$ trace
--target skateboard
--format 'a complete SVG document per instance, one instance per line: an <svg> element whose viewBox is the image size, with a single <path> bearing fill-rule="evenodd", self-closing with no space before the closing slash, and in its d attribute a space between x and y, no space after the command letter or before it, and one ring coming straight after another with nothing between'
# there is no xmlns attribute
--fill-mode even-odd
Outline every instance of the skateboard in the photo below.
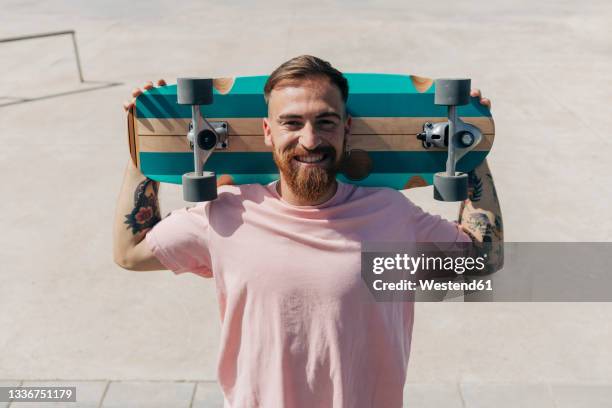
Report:
<svg viewBox="0 0 612 408"><path fill-rule="evenodd" d="M442 190L449 190L444 181L436 180L436 173L454 177L455 171L465 173L473 169L483 161L491 149L495 135L493 119L488 108L480 104L478 98L469 97L470 80L437 80L411 75L350 73L345 75L349 84L348 112L353 116L352 134L348 141L348 155L338 179L344 182L365 186L383 186L400 190L438 183ZM145 176L161 182L187 185L184 174L196 171L213 172L236 184L258 183L265 184L277 179L278 173L270 148L263 143L262 118L268 114L262 91L268 76L207 79L178 79L177 84L154 88L141 94L128 115L128 134L131 159ZM456 201L464 195L451 192L445 201ZM468 180L465 176L458 188L463 189Z"/></svg>

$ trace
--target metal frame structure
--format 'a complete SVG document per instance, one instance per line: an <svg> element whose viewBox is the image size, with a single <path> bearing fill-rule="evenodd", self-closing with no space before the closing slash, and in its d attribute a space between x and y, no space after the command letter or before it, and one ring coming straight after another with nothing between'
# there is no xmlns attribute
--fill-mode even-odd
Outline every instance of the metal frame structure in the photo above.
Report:
<svg viewBox="0 0 612 408"><path fill-rule="evenodd" d="M6 38L0 39L0 43L4 43L25 40L42 38L46 37L66 35L71 35L76 59L77 66L80 82L83 83L84 81L80 59L76 39L76 35L75 30L67 30L65 31L51 32L47 33L35 34L13 37Z"/></svg>

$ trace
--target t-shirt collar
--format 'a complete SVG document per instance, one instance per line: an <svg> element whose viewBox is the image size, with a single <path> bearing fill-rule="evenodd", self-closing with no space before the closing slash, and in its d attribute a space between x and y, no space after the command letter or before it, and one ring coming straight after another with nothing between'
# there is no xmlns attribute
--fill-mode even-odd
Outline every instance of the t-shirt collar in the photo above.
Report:
<svg viewBox="0 0 612 408"><path fill-rule="evenodd" d="M278 194L277 189L277 185L279 182L279 180L275 180L267 185L267 188L274 197L278 199L284 204L290 207L298 209L316 209L330 207L335 205L345 196L346 192L347 184L337 181L337 188L335 194L329 199L323 203L317 205L311 206L299 206L291 204L286 201Z"/></svg>

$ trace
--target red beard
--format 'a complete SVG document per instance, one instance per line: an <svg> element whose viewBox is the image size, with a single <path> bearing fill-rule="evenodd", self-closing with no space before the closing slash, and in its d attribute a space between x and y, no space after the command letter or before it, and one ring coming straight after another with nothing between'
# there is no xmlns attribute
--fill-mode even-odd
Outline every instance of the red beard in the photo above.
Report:
<svg viewBox="0 0 612 408"><path fill-rule="evenodd" d="M299 146L292 146L279 153L273 148L273 158L283 178L294 195L300 199L306 201L317 201L327 193L334 184L336 176L341 166L342 160L336 158L337 153L335 148L331 146L324 146L318 147L312 151L308 151ZM325 154L327 163L323 166L316 166L308 167L302 166L293 159L297 156L307 154Z"/></svg>

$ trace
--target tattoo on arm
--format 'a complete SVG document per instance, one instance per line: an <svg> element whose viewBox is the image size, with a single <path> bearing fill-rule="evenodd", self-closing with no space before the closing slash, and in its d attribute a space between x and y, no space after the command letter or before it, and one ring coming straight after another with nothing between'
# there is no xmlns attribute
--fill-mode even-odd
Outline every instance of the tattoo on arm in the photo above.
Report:
<svg viewBox="0 0 612 408"><path fill-rule="evenodd" d="M470 231L478 231L483 237L483 242L486 241L485 237L491 230L491 225L488 217L483 213L470 213L465 221Z"/></svg>
<svg viewBox="0 0 612 408"><path fill-rule="evenodd" d="M152 180L147 178L138 185L134 193L134 208L130 214L126 214L124 224L127 224L126 229L131 229L134 235L150 230L153 226L161 220L157 196L159 187L159 184Z"/></svg>
<svg viewBox="0 0 612 408"><path fill-rule="evenodd" d="M504 238L502 218L496 191L492 176L485 161L482 165L471 171L468 175L469 194L468 199L462 203L459 218L462 229L471 237L474 244L474 249L479 256L486 255L488 259L487 272L493 272L503 267L503 242Z"/></svg>
<svg viewBox="0 0 612 408"><path fill-rule="evenodd" d="M481 178L477 175L475 171L470 171L468 174L468 196L470 201L475 202L480 201L483 191L483 187Z"/></svg>

